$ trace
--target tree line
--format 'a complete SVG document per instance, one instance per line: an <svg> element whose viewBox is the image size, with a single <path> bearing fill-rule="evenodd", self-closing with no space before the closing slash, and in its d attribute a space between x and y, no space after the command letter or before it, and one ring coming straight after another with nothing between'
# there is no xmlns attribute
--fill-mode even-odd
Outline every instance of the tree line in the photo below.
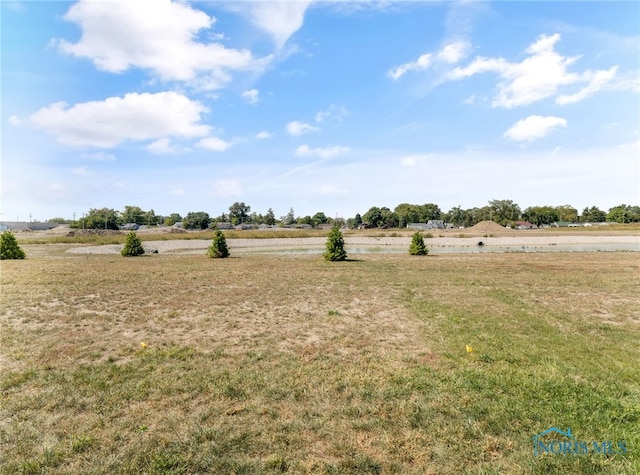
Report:
<svg viewBox="0 0 640 475"><path fill-rule="evenodd" d="M364 227L381 228L404 228L411 223L425 223L431 220L440 220L456 227L469 227L486 220L493 221L504 226L514 226L517 220L527 221L538 226L548 225L558 222L606 222L625 223L640 222L640 207L622 204L605 211L595 206L584 208L581 213L571 205L553 206L531 206L523 210L511 200L490 200L486 206L462 209L459 205L444 213L435 203L417 204L402 203L393 208L372 206L363 214L358 213L352 218L332 218L320 211L312 215L296 217L292 207L285 216L277 217L271 207L263 214L252 212L251 207L243 202L235 202L229 208L229 212L215 217L204 211L190 212L183 216L178 213L172 213L166 216L156 214L153 209L146 211L137 206L127 206L121 211L109 208L91 209L76 220L70 221L60 218L54 218L48 221L70 224L72 228L85 229L106 229L117 230L128 224L155 226L161 225L170 226L180 222L185 229L207 229L215 227L217 223L224 222L235 226L244 224L253 225L284 226L307 225L314 227L324 224L336 224L350 228Z"/></svg>

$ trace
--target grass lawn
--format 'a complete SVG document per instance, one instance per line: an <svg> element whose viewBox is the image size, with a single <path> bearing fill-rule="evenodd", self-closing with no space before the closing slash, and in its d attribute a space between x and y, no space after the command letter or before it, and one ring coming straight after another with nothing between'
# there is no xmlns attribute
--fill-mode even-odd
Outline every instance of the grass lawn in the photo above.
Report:
<svg viewBox="0 0 640 475"><path fill-rule="evenodd" d="M134 258L104 255L67 255L58 248L51 256L1 262L0 354L0 474L262 474L285 473L352 474L562 474L573 473L640 474L640 259L631 252L470 254L420 257L376 254L358 256L358 260L330 263L317 256L247 256L211 260L204 255L151 255ZM577 441L624 444L625 453L535 454L533 436L551 427L571 430ZM550 442L563 439L550 434L544 440Z"/></svg>

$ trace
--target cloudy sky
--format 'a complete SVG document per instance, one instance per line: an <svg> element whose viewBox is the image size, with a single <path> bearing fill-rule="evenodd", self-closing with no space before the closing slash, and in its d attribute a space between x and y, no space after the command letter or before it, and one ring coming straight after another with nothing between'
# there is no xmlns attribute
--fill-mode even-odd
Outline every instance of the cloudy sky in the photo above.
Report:
<svg viewBox="0 0 640 475"><path fill-rule="evenodd" d="M260 214L272 208L279 217L293 208L297 217L318 212L349 217L375 206L436 203L443 209L481 207L494 199L511 199L521 206L550 205L597 206L605 210L620 203L640 204L640 37L638 1L530 2L432 1L287 2L137 0L72 2L1 1L2 220L79 216L91 208L135 206L161 214L205 211L215 217L240 200Z"/></svg>

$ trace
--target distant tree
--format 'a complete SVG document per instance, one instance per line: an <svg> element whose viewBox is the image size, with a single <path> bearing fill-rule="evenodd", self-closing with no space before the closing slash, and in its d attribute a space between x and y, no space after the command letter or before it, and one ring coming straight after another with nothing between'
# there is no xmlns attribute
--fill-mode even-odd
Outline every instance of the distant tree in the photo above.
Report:
<svg viewBox="0 0 640 475"><path fill-rule="evenodd" d="M182 218L183 219L181 215L177 213L173 213L168 216L164 218L164 223L162 223L166 226L172 226L176 223L178 222L182 222Z"/></svg>
<svg viewBox="0 0 640 475"><path fill-rule="evenodd" d="M100 209L91 209L81 218L76 221L73 226L82 229L106 229L115 230L119 229L119 224L122 223L119 214L116 210L108 208L104 208Z"/></svg>
<svg viewBox="0 0 640 475"><path fill-rule="evenodd" d="M287 214L284 218L283 220L284 224L289 225L295 223L296 220L294 210L293 208L290 208L289 212Z"/></svg>
<svg viewBox="0 0 640 475"><path fill-rule="evenodd" d="M358 213L357 212L354 218L353 225L354 228L357 228L363 223L361 215Z"/></svg>
<svg viewBox="0 0 640 475"><path fill-rule="evenodd" d="M49 223L64 224L71 224L73 221L60 217L56 217L48 220Z"/></svg>
<svg viewBox="0 0 640 475"><path fill-rule="evenodd" d="M132 257L142 255L146 252L145 251L141 241L138 237L136 233L132 231L127 235L124 247L121 251L121 255L125 257Z"/></svg>
<svg viewBox="0 0 640 475"><path fill-rule="evenodd" d="M126 206L120 216L123 223L134 223L140 225L146 224L145 219L145 213L140 207L136 206Z"/></svg>
<svg viewBox="0 0 640 475"><path fill-rule="evenodd" d="M441 219L442 212L437 204L431 203L421 205L417 206L419 217L419 222L426 222L430 220L437 220Z"/></svg>
<svg viewBox="0 0 640 475"><path fill-rule="evenodd" d="M24 259L26 256L25 252L20 248L14 235L11 231L4 231L0 236L0 259L4 260L7 259Z"/></svg>
<svg viewBox="0 0 640 475"><path fill-rule="evenodd" d="M555 209L557 213L559 221L570 222L578 222L578 210L570 205L562 205L560 206L556 206Z"/></svg>
<svg viewBox="0 0 640 475"><path fill-rule="evenodd" d="M228 249L224 235L222 231L217 229L213 238L212 245L208 249L207 253L209 257L214 258L224 258L229 257L230 253Z"/></svg>
<svg viewBox="0 0 640 475"><path fill-rule="evenodd" d="M421 232L419 230L413 234L411 243L409 249L409 255L428 255L428 250L425 245L423 236Z"/></svg>
<svg viewBox="0 0 640 475"><path fill-rule="evenodd" d="M323 255L324 259L328 261L344 261L347 257L343 236L339 226L335 225L328 234L326 245L326 249Z"/></svg>
<svg viewBox="0 0 640 475"><path fill-rule="evenodd" d="M190 212L183 218L182 222L185 229L208 229L210 222L210 217L208 213L204 212Z"/></svg>
<svg viewBox="0 0 640 475"><path fill-rule="evenodd" d="M519 206L511 200L493 200L489 202L490 217L489 219L503 226L512 225L520 218L521 211Z"/></svg>
<svg viewBox="0 0 640 475"><path fill-rule="evenodd" d="M230 220L234 225L243 223L248 221L247 219L249 214L252 208L243 202L236 202L229 207Z"/></svg>
<svg viewBox="0 0 640 475"><path fill-rule="evenodd" d="M272 226L276 224L276 220L274 212L272 208L268 208L266 215L264 217L264 224L266 224L270 226Z"/></svg>
<svg viewBox="0 0 640 475"><path fill-rule="evenodd" d="M408 224L413 223L419 222L420 214L418 206L412 204L406 203L401 203L394 208L394 212L396 215L398 222L398 227L405 228Z"/></svg>
<svg viewBox="0 0 640 475"><path fill-rule="evenodd" d="M311 222L312 226L316 227L320 224L326 224L329 220L329 219L325 214L324 212L318 212L312 217L311 218Z"/></svg>
<svg viewBox="0 0 640 475"><path fill-rule="evenodd" d="M606 216L606 221L610 222L623 223L640 222L640 207L623 204L610 208Z"/></svg>
<svg viewBox="0 0 640 475"><path fill-rule="evenodd" d="M362 221L372 227L383 227L384 224L381 208L373 206L362 216Z"/></svg>
<svg viewBox="0 0 640 475"><path fill-rule="evenodd" d="M522 214L522 218L529 222L538 226L543 225L547 225L551 224L560 220L556 208L549 206L536 206L534 207L529 207L524 210Z"/></svg>
<svg viewBox="0 0 640 475"><path fill-rule="evenodd" d="M143 224L145 224L148 226L155 226L160 222L162 222L158 220L162 217L157 217L153 209L151 209L144 214L144 220Z"/></svg>
<svg viewBox="0 0 640 475"><path fill-rule="evenodd" d="M443 217L445 221L452 224L457 227L464 226L466 219L466 212L460 206L456 206L451 208Z"/></svg>
<svg viewBox="0 0 640 475"><path fill-rule="evenodd" d="M607 213L606 213L595 206L590 207L592 208L585 207L580 218L581 222L605 222L606 220Z"/></svg>

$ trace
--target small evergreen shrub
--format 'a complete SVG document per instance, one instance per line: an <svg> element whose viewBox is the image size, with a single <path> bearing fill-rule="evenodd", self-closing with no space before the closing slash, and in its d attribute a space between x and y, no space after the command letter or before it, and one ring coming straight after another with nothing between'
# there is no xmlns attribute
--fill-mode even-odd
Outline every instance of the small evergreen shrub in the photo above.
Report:
<svg viewBox="0 0 640 475"><path fill-rule="evenodd" d="M4 231L0 236L0 259L4 260L7 259L24 259L26 256L25 252L20 248L14 235L11 231Z"/></svg>
<svg viewBox="0 0 640 475"><path fill-rule="evenodd" d="M339 225L334 225L328 235L326 246L326 250L323 255L324 259L328 261L343 261L346 259L347 255L344 245L344 240Z"/></svg>
<svg viewBox="0 0 640 475"><path fill-rule="evenodd" d="M121 256L128 257L138 256L145 253L142 243L135 232L131 231L127 236L124 247L121 252Z"/></svg>
<svg viewBox="0 0 640 475"><path fill-rule="evenodd" d="M428 255L428 250L425 245L422 233L418 231L413 234L411 243L409 249L409 255Z"/></svg>
<svg viewBox="0 0 640 475"><path fill-rule="evenodd" d="M213 238L212 245L208 249L207 253L209 257L214 258L225 258L230 256L230 252L229 252L223 232L221 230L217 229Z"/></svg>

